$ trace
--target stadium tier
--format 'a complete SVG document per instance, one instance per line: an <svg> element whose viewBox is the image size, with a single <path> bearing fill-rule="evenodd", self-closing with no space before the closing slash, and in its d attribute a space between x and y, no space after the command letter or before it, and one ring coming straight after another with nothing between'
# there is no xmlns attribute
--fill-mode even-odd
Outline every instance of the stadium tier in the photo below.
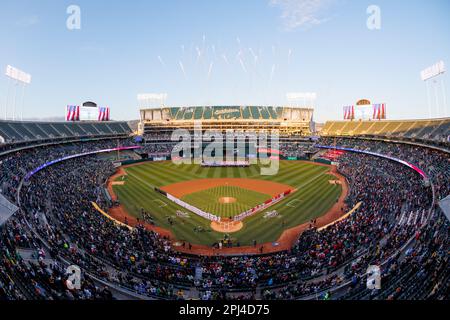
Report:
<svg viewBox="0 0 450 320"><path fill-rule="evenodd" d="M321 136L371 136L402 139L415 140L436 143L450 143L450 118L442 118L444 119L421 120L417 120L361 121L327 121L321 132Z"/></svg>
<svg viewBox="0 0 450 320"><path fill-rule="evenodd" d="M10 143L29 142L45 140L54 140L72 138L94 137L111 136L126 136L131 134L131 130L126 122L25 122L20 122L0 120L0 141L3 140L3 143Z"/></svg>
<svg viewBox="0 0 450 320"><path fill-rule="evenodd" d="M192 107L145 109L140 111L141 117L141 129L144 134L158 133L156 134L170 133L176 129L181 129L194 130L194 125L196 121L201 121L202 129L224 131L228 129L232 129L238 131L243 131L247 130L256 132L274 130L279 130L280 134L294 135L306 135L310 134L310 126L313 115L313 109L305 108L275 107L267 106L196 106Z"/></svg>

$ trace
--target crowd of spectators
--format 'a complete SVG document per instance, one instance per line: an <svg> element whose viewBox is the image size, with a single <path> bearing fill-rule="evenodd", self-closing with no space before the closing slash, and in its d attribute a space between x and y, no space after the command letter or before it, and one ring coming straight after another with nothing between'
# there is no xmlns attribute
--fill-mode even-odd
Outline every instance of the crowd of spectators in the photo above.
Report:
<svg viewBox="0 0 450 320"><path fill-rule="evenodd" d="M307 159L309 155L313 154L317 152L317 150L311 143L299 142L280 142L279 146L280 152L283 156L287 158L291 157Z"/></svg>
<svg viewBox="0 0 450 320"><path fill-rule="evenodd" d="M104 183L115 171L112 161L94 155L70 160L46 168L25 182L20 195L22 212L11 218L2 230L0 277L0 298L21 299L28 297L50 299L109 299L112 295L109 290L97 284L93 277L144 295L168 299L180 299L189 297L188 292L198 290L200 299L220 299L229 297L236 290L235 298L253 298L258 290L265 299L294 299L313 295L326 299L333 297L333 289L349 281L352 285L346 295L350 298L360 294L366 268L370 264L381 264L390 259L415 236L415 243L408 255L385 269L384 279L398 279L399 273L393 272L405 267L404 261L415 261L419 273L424 258L430 267L422 272L431 272L434 276L422 281L436 291L434 297L442 297L446 293L438 285L443 279L437 271L448 265L445 249L448 241L448 222L440 217L439 224L429 223L432 192L417 173L398 163L368 155L345 153L339 157L339 170L347 179L350 185L350 193L345 202L350 209L360 202L360 208L348 218L320 231L314 228L304 232L291 251L257 256L205 257L182 254L172 249L170 240L146 229L141 225L131 229L114 223L93 209L92 201L105 209L110 205L102 189ZM19 185L26 173L44 163L68 155L117 146L117 141L98 141L31 149L12 153L1 159L0 185L3 194L14 203ZM439 198L449 193L448 178L448 155L423 148L377 143L370 145L363 141L358 147L396 156L405 160L415 160L432 176ZM65 265L62 260L78 265L85 271L82 291L67 290L65 279ZM18 253L21 247L36 251L36 262L24 262ZM403 293L384 298L408 298L408 294ZM202 268L202 279L196 279L196 268ZM441 236L432 238L430 234L439 230ZM128 139L121 142L126 145L133 143ZM51 263L44 262L44 257L51 259Z"/></svg>
<svg viewBox="0 0 450 320"><path fill-rule="evenodd" d="M141 149L140 152L145 153L150 157L169 157L176 143L172 143L168 142L166 143L162 143L158 142L160 143L149 143L143 144Z"/></svg>
<svg viewBox="0 0 450 320"><path fill-rule="evenodd" d="M398 143L387 142L367 139L343 138L322 138L319 144L331 146L336 145L341 147L354 148L358 150L370 151L397 158L409 162L425 171L426 174L430 177L436 188L436 193L441 200L450 194L450 169L450 157L447 153L434 148L428 148L412 144Z"/></svg>

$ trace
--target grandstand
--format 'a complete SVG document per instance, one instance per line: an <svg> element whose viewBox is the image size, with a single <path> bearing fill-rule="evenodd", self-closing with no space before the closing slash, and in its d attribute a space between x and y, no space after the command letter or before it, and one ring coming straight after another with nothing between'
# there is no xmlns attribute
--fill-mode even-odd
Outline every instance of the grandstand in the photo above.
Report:
<svg viewBox="0 0 450 320"><path fill-rule="evenodd" d="M313 109L307 108L275 107L269 106L195 106L191 107L182 107L147 109L140 110L141 120L141 132L148 135L155 134L159 135L164 134L169 134L176 129L186 129L190 131L194 131L194 125L196 121L201 121L202 129L206 131L211 130L217 130L223 132L229 129L237 131L242 131L267 132L271 130L279 130L280 135L294 135L305 136L310 134L310 124L313 117Z"/></svg>
<svg viewBox="0 0 450 320"><path fill-rule="evenodd" d="M448 221L436 205L449 194L448 178L450 170L447 150L427 147L449 133L449 119L430 120L353 122L331 121L326 123L318 145L331 144L393 156L419 165L430 179L432 189L413 171L400 164L368 154L362 155L341 151L319 151L310 141L305 145L305 136L312 114L308 111L299 122L283 118L293 110L267 108L193 107L190 111L181 108L142 110L146 133L165 138L173 128L182 127L192 129L194 119L207 117L212 129L237 128L254 130L280 127L282 120L286 120L285 140L279 145L282 153L295 156L305 150L336 164L337 169L349 182L350 191L345 204L350 207L361 204L356 212L320 229L311 228L300 234L290 250L276 253L203 257L176 248L176 242L154 233L152 223L145 224L149 231L139 225L131 230L127 220L108 220L105 212L114 206L106 191L98 192L99 188L116 170L110 158L95 156L96 152L119 146L136 148L127 122L72 122L66 123L1 121L0 132L8 147L0 156L0 186L3 202L13 210L6 211L0 242L0 258L5 262L10 252L16 252L19 258L5 267L0 265L0 296L12 299L109 299L113 296L128 299L214 299L240 297L252 299L315 299L329 294L335 299L448 299L448 261L443 250L448 242ZM68 294L63 284L51 280L65 277L65 267L73 260L84 265L83 291L74 291ZM365 269L369 263L379 263L382 269L383 289L375 292L367 289ZM169 154L172 145L155 140L142 147L150 154ZM28 178L24 175L45 163L66 157L63 163L52 165ZM46 219L37 218L36 213L48 205L47 198L62 200L52 204L55 209L41 213ZM64 249L66 245L81 248L85 254L74 257ZM423 143L417 144L389 141L386 137L398 139L412 137ZM58 261L60 267L49 270L44 262L50 251L52 255L51 263ZM203 269L203 280L195 280L196 266L200 264ZM94 200L104 211L102 215L91 206ZM66 243L53 241L61 235L70 240ZM86 151L95 153L73 158L69 157ZM154 176L161 177L166 169L160 165L161 174L154 170ZM424 268L415 256L423 257L427 262ZM129 264L127 256L138 260L137 265ZM437 274L432 278L422 277L424 273ZM158 131L165 122L169 123L162 132ZM131 157L140 163L139 153ZM26 149L20 147L25 143L31 143ZM119 249L116 239L122 239ZM408 250L418 254L409 256ZM398 293L398 286L406 289ZM252 265L250 270L241 266ZM142 183L137 176L135 183ZM32 239L40 239L37 245Z"/></svg>
<svg viewBox="0 0 450 320"><path fill-rule="evenodd" d="M435 143L442 143L446 144L450 143L450 118L444 118L440 119L420 120L393 120L371 121L327 121L321 132L321 136L358 136L390 138L410 140L423 141Z"/></svg>
<svg viewBox="0 0 450 320"><path fill-rule="evenodd" d="M46 140L51 140L55 141L61 139L75 138L98 137L128 136L132 131L126 122L30 122L8 121L0 120L0 135L6 144L15 143L21 143Z"/></svg>

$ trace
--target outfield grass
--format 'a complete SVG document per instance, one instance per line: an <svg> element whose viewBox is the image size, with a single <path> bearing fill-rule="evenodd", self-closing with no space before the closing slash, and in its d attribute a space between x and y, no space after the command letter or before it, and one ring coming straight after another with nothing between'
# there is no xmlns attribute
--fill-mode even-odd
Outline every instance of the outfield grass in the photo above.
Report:
<svg viewBox="0 0 450 320"><path fill-rule="evenodd" d="M220 187L215 187L205 190L192 193L183 197L182 200L200 209L205 212L211 213L217 216L230 218L250 209L272 198L270 195L234 186L218 186ZM221 203L220 200L223 197L231 197L237 200L233 203Z"/></svg>
<svg viewBox="0 0 450 320"><path fill-rule="evenodd" d="M242 178L274 181L292 186L298 190L284 200L266 210L244 220L244 228L230 236L239 241L241 245L250 245L255 239L259 243L276 241L284 229L293 227L321 216L329 210L336 202L342 191L342 186L330 184L328 180L335 180L334 176L327 173L328 168L311 163L296 161L281 161L279 173L273 176L261 176L259 166L255 165L245 168L205 168L198 165L182 165L178 166L169 162L148 162L138 166L126 168L126 176L118 179L123 180L126 184L113 186L114 191L118 196L120 201L131 215L139 216L142 207L152 214L157 225L171 230L178 239L197 244L210 245L222 239L224 234L210 230L210 221L206 220L191 213L189 218L180 218L176 216L176 210L186 211L157 192L152 188L165 186L173 183L196 179L209 178ZM265 213L276 209L280 215L275 218L263 218ZM193 231L199 225L206 231L198 233ZM172 227L167 220L171 216L175 222Z"/></svg>

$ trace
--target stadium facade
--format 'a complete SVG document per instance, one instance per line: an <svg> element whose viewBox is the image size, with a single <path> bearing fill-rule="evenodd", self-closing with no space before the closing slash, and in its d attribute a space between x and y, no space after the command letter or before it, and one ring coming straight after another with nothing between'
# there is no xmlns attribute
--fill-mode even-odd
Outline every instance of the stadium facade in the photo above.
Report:
<svg viewBox="0 0 450 320"><path fill-rule="evenodd" d="M226 130L241 131L266 132L273 130L279 130L280 135L286 135L307 136L311 134L311 123L313 119L313 108L307 108L281 107L265 106L194 106L190 107L182 107L147 109L141 109L140 114L141 121L140 128L140 132L144 134L169 134L176 129L185 129L193 132L196 123L201 121L202 129L206 131L211 130L225 132Z"/></svg>

